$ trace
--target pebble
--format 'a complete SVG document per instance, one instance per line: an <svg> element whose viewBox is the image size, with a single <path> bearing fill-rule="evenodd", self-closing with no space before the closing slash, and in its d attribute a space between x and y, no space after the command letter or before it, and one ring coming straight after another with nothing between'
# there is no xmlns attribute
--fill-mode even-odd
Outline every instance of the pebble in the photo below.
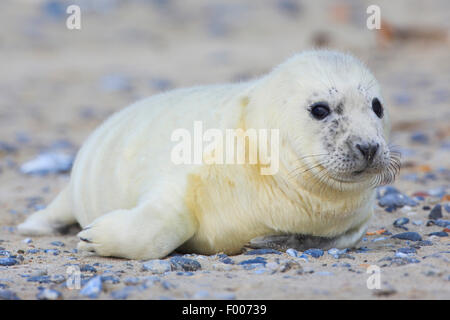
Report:
<svg viewBox="0 0 450 320"><path fill-rule="evenodd" d="M446 237L448 237L448 233L443 231L439 232L433 232L427 235L430 236Z"/></svg>
<svg viewBox="0 0 450 320"><path fill-rule="evenodd" d="M59 241L54 241L50 243L52 244L51 245L60 247L64 247L65 245L63 242Z"/></svg>
<svg viewBox="0 0 450 320"><path fill-rule="evenodd" d="M16 259L8 257L6 258L0 258L0 266L10 266L15 265L19 263Z"/></svg>
<svg viewBox="0 0 450 320"><path fill-rule="evenodd" d="M408 223L409 223L410 220L408 218L402 217L403 218L396 219L393 224L395 227L399 227L404 225Z"/></svg>
<svg viewBox="0 0 450 320"><path fill-rule="evenodd" d="M304 250L304 254L311 256L315 258L319 258L319 257L323 256L324 252L323 250L319 249L309 249L305 251Z"/></svg>
<svg viewBox="0 0 450 320"><path fill-rule="evenodd" d="M286 250L286 254L290 255L290 256L298 258L298 256L299 258L301 254L296 250L292 248L290 248Z"/></svg>
<svg viewBox="0 0 450 320"><path fill-rule="evenodd" d="M449 227L450 227L450 221L448 220L438 219L431 222L436 225L444 228Z"/></svg>
<svg viewBox="0 0 450 320"><path fill-rule="evenodd" d="M429 142L429 138L425 133L421 132L415 132L410 135L411 141L418 143L425 144L426 144Z"/></svg>
<svg viewBox="0 0 450 320"><path fill-rule="evenodd" d="M156 259L154 260L150 260L146 262L143 263L142 268L143 271L149 271L153 273L154 274L162 274L171 271L172 269L171 263L165 260L160 260Z"/></svg>
<svg viewBox="0 0 450 320"><path fill-rule="evenodd" d="M397 234L392 236L391 238L394 238L404 240L417 241L421 241L422 239L422 237L416 232L405 232L403 233Z"/></svg>
<svg viewBox="0 0 450 320"><path fill-rule="evenodd" d="M23 243L28 244L32 243L33 242L31 238L27 238L23 240Z"/></svg>
<svg viewBox="0 0 450 320"><path fill-rule="evenodd" d="M73 163L74 157L70 155L64 153L54 152L50 152L41 154L36 158L25 163L20 167L20 171L24 174L31 175L46 175L52 173L62 173L70 171Z"/></svg>
<svg viewBox="0 0 450 320"><path fill-rule="evenodd" d="M20 300L16 294L16 293L10 290L0 290L0 300Z"/></svg>
<svg viewBox="0 0 450 320"><path fill-rule="evenodd" d="M102 277L100 276L95 276L88 281L81 290L80 293L82 295L91 298L97 298L100 294L102 290Z"/></svg>
<svg viewBox="0 0 450 320"><path fill-rule="evenodd" d="M104 76L100 79L100 87L106 92L112 92L127 91L131 90L131 87L129 79L123 75L119 74L112 74Z"/></svg>
<svg viewBox="0 0 450 320"><path fill-rule="evenodd" d="M188 271L196 271L200 269L201 269L201 264L197 261L196 260L177 256L170 259L170 263L173 271L177 270L190 272Z"/></svg>
<svg viewBox="0 0 450 320"><path fill-rule="evenodd" d="M237 264L242 265L254 265L261 264L265 266L267 262L265 258L261 257L255 257L257 258L242 261Z"/></svg>
<svg viewBox="0 0 450 320"><path fill-rule="evenodd" d="M62 299L62 295L61 292L58 291L53 289L46 288L44 289L39 291L36 297L37 297L38 300L57 300Z"/></svg>
<svg viewBox="0 0 450 320"><path fill-rule="evenodd" d="M37 276L31 276L26 280L29 282L47 283L51 283L50 276L46 275L39 275Z"/></svg>
<svg viewBox="0 0 450 320"><path fill-rule="evenodd" d="M390 193L381 197L378 202L381 207L386 207L392 211L402 207L406 205L410 206L414 206L418 205L418 202L417 202L411 198L403 194L399 193Z"/></svg>
<svg viewBox="0 0 450 320"><path fill-rule="evenodd" d="M275 254L279 255L283 254L279 251L272 249L256 249L254 250L248 251L243 254L248 255L258 255L271 254Z"/></svg>
<svg viewBox="0 0 450 320"><path fill-rule="evenodd" d="M88 264L83 264L85 265L81 265L80 270L82 272L86 272L97 273L97 269L94 267Z"/></svg>
<svg viewBox="0 0 450 320"><path fill-rule="evenodd" d="M3 249L1 250L0 251L0 256L6 257L10 257L11 255L10 251L8 251Z"/></svg>
<svg viewBox="0 0 450 320"><path fill-rule="evenodd" d="M44 252L47 253L53 254L55 256L60 254L60 251L57 249L45 249Z"/></svg>
<svg viewBox="0 0 450 320"><path fill-rule="evenodd" d="M428 218L432 220L436 220L441 218L443 217L442 212L442 208L440 204L436 204L430 212L428 216Z"/></svg>
<svg viewBox="0 0 450 320"><path fill-rule="evenodd" d="M449 212L450 214L450 203L446 203L445 205L444 203L444 207L448 214Z"/></svg>
<svg viewBox="0 0 450 320"><path fill-rule="evenodd" d="M428 190L428 194L431 196L441 198L446 194L446 188L444 187L437 187L439 188L435 188Z"/></svg>

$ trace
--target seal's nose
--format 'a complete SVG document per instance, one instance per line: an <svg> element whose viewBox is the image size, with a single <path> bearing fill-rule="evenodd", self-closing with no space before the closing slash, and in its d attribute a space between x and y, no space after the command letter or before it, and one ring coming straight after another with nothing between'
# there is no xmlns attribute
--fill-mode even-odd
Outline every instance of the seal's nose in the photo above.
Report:
<svg viewBox="0 0 450 320"><path fill-rule="evenodd" d="M371 163L373 160L376 154L379 147L379 144L373 144L367 143L369 144L356 144L356 148L360 151L364 158L368 163Z"/></svg>

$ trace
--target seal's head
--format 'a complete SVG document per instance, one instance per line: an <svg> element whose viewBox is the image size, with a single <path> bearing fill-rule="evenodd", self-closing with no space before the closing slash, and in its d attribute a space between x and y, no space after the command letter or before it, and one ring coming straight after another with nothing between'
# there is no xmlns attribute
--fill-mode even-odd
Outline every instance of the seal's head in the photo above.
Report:
<svg viewBox="0 0 450 320"><path fill-rule="evenodd" d="M293 57L273 71L273 81L271 86L276 85L277 94L282 93L283 97L276 102L270 99L272 104L282 108L282 119L275 117L279 124L281 119L283 124L280 128L296 159L291 163L284 158L285 165L293 176L304 182L305 187L319 186L324 184L333 189L347 190L390 183L399 169L399 154L391 150L388 142L390 127L388 114L377 81L367 68L358 60L352 56L342 53L327 51L309 51Z"/></svg>

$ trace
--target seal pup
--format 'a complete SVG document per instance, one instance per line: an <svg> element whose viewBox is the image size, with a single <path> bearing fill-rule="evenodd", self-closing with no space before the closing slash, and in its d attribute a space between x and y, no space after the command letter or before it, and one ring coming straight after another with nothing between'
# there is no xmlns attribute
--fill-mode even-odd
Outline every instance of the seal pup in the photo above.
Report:
<svg viewBox="0 0 450 320"><path fill-rule="evenodd" d="M399 168L398 154L389 146L389 117L376 79L360 61L348 54L323 50L305 52L295 55L263 77L242 83L204 86L165 92L138 102L113 115L92 133L77 154L69 184L46 209L36 212L17 228L21 233L31 235L50 234L63 227L78 222L83 229L79 234L79 250L91 251L99 255L138 259L162 258L175 250L205 254L223 253L238 254L251 239L275 235L274 241L293 234L298 239L308 236L326 239L320 246L341 248L355 246L365 233L374 209L375 186L392 182ZM170 159L173 150L172 133L179 128L190 128L200 119L205 128L219 129L236 128L276 129L279 133L279 170L271 175L261 175L262 158L255 164L226 165L222 164L176 164Z"/></svg>

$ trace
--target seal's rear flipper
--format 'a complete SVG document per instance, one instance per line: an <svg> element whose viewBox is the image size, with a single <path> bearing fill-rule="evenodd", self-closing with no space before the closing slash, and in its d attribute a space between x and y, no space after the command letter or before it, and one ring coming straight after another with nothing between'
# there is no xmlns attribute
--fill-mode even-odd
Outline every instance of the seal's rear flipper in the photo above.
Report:
<svg viewBox="0 0 450 320"><path fill-rule="evenodd" d="M47 208L36 212L26 219L27 220L18 226L18 232L23 235L46 235L64 232L71 225L75 224L76 220L72 213L71 203L68 194L67 186L54 200Z"/></svg>

